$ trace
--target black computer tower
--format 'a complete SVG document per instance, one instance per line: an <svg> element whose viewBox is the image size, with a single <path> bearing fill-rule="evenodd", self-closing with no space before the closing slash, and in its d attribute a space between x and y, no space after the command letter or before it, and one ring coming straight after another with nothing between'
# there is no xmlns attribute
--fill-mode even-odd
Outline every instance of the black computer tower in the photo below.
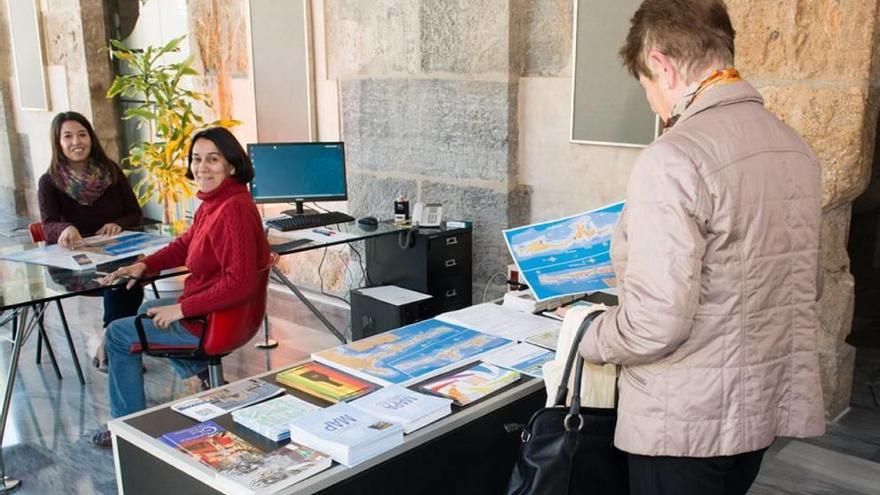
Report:
<svg viewBox="0 0 880 495"><path fill-rule="evenodd" d="M430 316L472 305L472 228L442 229L423 229L414 230L408 237L405 232L366 240L366 262L370 285L394 285L431 295Z"/></svg>
<svg viewBox="0 0 880 495"><path fill-rule="evenodd" d="M350 292L350 301L352 340L356 341L388 330L397 328L429 318L431 311L433 298L429 296L425 299L402 304L394 304L361 292L363 289L355 289Z"/></svg>

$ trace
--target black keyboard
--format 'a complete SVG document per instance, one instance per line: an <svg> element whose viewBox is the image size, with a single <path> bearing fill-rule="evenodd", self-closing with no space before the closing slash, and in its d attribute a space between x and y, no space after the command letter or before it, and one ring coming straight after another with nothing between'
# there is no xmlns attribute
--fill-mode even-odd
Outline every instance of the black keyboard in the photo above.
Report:
<svg viewBox="0 0 880 495"><path fill-rule="evenodd" d="M298 215L290 217L277 218L271 219L266 221L267 226L283 232L286 231L297 230L355 221L355 218L341 212L331 212L303 215Z"/></svg>

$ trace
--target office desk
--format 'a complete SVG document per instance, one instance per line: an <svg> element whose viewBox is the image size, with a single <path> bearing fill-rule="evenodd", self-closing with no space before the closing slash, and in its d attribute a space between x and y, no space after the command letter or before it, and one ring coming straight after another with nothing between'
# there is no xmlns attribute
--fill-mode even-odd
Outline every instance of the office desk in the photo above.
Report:
<svg viewBox="0 0 880 495"><path fill-rule="evenodd" d="M272 250L282 256L331 246L369 240L392 235L405 235L410 227L402 227L389 222L381 222L375 226L366 226L353 221L324 227L321 229L327 229L339 233L326 236L309 234L313 229L301 230L315 239L305 243L299 243L289 238L297 235L297 231L291 231L284 233L277 233L273 230L268 231L268 237ZM328 329L343 343L348 341L345 335L326 318L283 273L280 269L274 267L272 271L273 279L289 288ZM442 228L420 229L426 232L469 232L471 228L453 229ZM366 263L366 254L358 253L365 257L359 262ZM470 305L470 295L466 303Z"/></svg>
<svg viewBox="0 0 880 495"><path fill-rule="evenodd" d="M284 495L429 494L484 495L504 492L520 441L519 433L507 433L503 426L508 423L526 423L531 415L545 404L544 381L524 377L517 384L470 406L456 410L449 416L405 436L402 444L353 468L335 464L329 469L277 492ZM114 456L119 494L130 495L165 493L212 494L223 493L212 470L189 456L173 449L155 438L165 433L193 426L196 422L163 405L110 422L108 426L114 437ZM214 420L263 450L272 450L282 444L272 442L236 424L228 414ZM281 369L257 376L274 384L274 374ZM311 400L288 388L287 392Z"/></svg>

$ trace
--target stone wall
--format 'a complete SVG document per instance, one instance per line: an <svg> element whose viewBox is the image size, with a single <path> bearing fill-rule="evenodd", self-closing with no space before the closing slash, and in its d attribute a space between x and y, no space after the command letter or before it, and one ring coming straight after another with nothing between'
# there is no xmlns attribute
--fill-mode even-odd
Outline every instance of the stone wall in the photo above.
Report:
<svg viewBox="0 0 880 495"><path fill-rule="evenodd" d="M38 2L43 48L49 107L46 111L22 110L17 102L15 76L12 64L11 42L9 38L6 0L0 7L0 78L0 211L25 215L38 216L36 201L36 180L47 169L51 155L48 134L52 117L60 111L76 110L91 120L104 148L112 158L119 158L119 121L114 102L104 96L113 78L111 64L106 54L100 51L107 43L107 18L104 0L54 0Z"/></svg>
<svg viewBox="0 0 880 495"><path fill-rule="evenodd" d="M482 294L482 286L493 273L504 271L507 257L500 229L524 221L528 194L517 187L518 154L518 77L523 58L522 37L518 36L523 10L515 7L521 2L508 0L451 1L447 0L414 0L369 2L341 0L325 3L329 77L339 81L342 136L346 143L349 174L349 210L354 216L371 215L388 219L392 212L392 202L400 193L412 201L443 203L445 219L470 219L474 221L474 294Z"/></svg>

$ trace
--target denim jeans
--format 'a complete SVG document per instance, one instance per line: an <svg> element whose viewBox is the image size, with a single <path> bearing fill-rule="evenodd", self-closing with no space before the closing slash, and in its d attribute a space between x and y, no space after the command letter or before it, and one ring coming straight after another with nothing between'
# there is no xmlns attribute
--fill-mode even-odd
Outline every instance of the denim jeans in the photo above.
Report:
<svg viewBox="0 0 880 495"><path fill-rule="evenodd" d="M141 353L131 354L130 349L132 344L139 343L134 316L114 320L108 327L105 338L105 346L109 363L109 382L110 414L113 419L146 409L146 405L142 367L142 357ZM178 320L165 329L161 329L153 325L149 318L142 321L148 343L168 345L197 345L199 339L184 328ZM207 368L209 362L192 360L170 359L171 363L181 378L188 378ZM138 310L138 314L146 313L148 308L178 303L175 298L164 298L143 303Z"/></svg>

